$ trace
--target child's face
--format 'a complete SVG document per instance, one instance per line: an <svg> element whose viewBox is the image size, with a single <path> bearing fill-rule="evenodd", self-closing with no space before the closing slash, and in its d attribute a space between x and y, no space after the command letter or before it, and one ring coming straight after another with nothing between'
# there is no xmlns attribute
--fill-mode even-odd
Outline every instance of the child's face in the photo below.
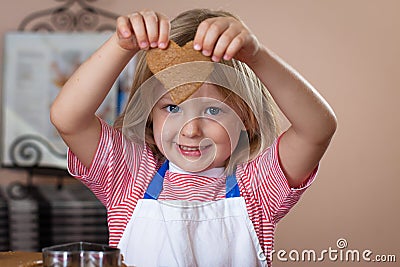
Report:
<svg viewBox="0 0 400 267"><path fill-rule="evenodd" d="M223 167L238 143L241 130L245 130L243 123L233 109L223 102L224 98L215 85L207 84L203 84L192 96L181 104L177 105L172 101L168 93L163 96L155 105L152 111L153 123L153 132L155 141L158 148L164 156L185 171L196 172L216 167Z"/></svg>

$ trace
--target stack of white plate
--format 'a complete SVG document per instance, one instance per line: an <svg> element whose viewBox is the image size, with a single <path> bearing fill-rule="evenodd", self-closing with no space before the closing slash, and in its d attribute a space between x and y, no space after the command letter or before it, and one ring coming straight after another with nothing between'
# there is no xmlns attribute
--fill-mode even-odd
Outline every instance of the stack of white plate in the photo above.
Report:
<svg viewBox="0 0 400 267"><path fill-rule="evenodd" d="M108 244L108 233L106 209L98 199L81 183L66 185L60 190L52 186L40 186L38 187L41 194L47 202L48 207L46 213L42 213L41 227L42 247L53 245L80 241L104 244ZM46 240L45 237L51 237Z"/></svg>
<svg viewBox="0 0 400 267"><path fill-rule="evenodd" d="M64 184L61 189L53 185L34 185L27 187L17 183L8 188L4 198L0 198L0 251L10 250L15 251L40 251L44 247L73 242L88 242L100 244L108 244L108 233L106 209L98 199L80 182Z"/></svg>
<svg viewBox="0 0 400 267"><path fill-rule="evenodd" d="M18 195L19 193L14 194L12 197L8 195L9 199L8 198L9 226L9 238L10 250L17 251L40 251L40 236L39 232L40 228L39 215L39 205L40 205L38 193L36 187L29 187L29 193ZM18 188L18 184L12 191L15 192L24 191L24 188Z"/></svg>

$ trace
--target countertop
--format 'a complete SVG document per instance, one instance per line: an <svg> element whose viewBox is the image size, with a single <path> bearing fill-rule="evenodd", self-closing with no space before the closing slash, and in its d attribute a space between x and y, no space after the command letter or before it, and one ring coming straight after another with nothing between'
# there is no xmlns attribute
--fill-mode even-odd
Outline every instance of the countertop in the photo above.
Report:
<svg viewBox="0 0 400 267"><path fill-rule="evenodd" d="M40 252L15 252L9 251L11 252L0 252L0 266L3 267L37 267L42 266L41 261L42 263L42 253Z"/></svg>

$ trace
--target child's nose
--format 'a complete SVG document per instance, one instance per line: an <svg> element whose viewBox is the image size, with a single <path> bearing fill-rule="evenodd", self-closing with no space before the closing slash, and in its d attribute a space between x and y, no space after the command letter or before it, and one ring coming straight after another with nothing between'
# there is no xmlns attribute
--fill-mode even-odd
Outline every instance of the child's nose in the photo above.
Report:
<svg viewBox="0 0 400 267"><path fill-rule="evenodd" d="M201 127L201 120L197 118L198 119L193 119L184 124L180 132L181 135L187 137L193 137L200 136L202 132Z"/></svg>

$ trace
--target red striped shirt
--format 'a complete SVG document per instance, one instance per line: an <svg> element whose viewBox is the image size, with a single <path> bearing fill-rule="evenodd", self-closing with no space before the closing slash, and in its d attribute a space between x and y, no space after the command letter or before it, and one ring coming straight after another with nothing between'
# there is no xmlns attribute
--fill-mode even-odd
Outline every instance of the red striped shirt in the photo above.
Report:
<svg viewBox="0 0 400 267"><path fill-rule="evenodd" d="M68 169L71 174L88 186L101 202L106 206L108 214L109 242L111 246L117 246L127 224L132 214L138 200L142 198L150 181L162 162L157 162L149 148L145 145L136 144L126 139L120 131L113 128L102 120L102 131L100 141L93 162L89 169L84 166L70 150L68 154ZM249 217L253 224L261 245L268 257L273 249L275 227L277 222L296 204L302 194L316 177L317 168L303 186L297 189L290 188L278 160L278 139L268 149L252 161L237 166L236 175L241 195L245 200ZM165 200L173 200L177 199L202 201L217 200L225 197L225 180L220 177L209 177L190 174L175 173L167 171L164 181L163 190L159 198Z"/></svg>

